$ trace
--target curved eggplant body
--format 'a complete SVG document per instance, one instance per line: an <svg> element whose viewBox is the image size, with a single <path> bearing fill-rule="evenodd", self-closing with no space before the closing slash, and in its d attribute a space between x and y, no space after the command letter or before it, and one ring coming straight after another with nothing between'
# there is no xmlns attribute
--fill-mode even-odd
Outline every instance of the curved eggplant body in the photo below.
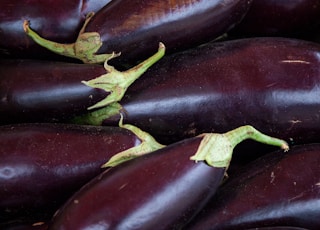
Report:
<svg viewBox="0 0 320 230"><path fill-rule="evenodd" d="M1 13L0 11L0 54L19 57L19 58L32 56L36 58L53 57L52 53L41 47L32 41L25 33L22 26L23 20L30 20L33 28L41 34L44 34L49 39L65 43L72 42L77 38L78 33L87 14L92 11L96 12L101 9L104 5L108 4L111 0L71 0L67 1L63 0L48 0L44 1L38 0L2 0L0 4Z"/></svg>
<svg viewBox="0 0 320 230"><path fill-rule="evenodd" d="M311 145L293 146L289 152L285 154L276 152L266 155L248 165L234 177L229 179L219 190L214 197L186 229L194 230L213 229L245 229L262 227L267 226L293 226L300 227L312 230L316 230L320 228L320 187L319 183L320 179L320 144L309 144Z"/></svg>
<svg viewBox="0 0 320 230"><path fill-rule="evenodd" d="M90 80L106 73L105 67L98 65L91 65L44 61L26 60L19 59L17 60L1 60L0 63L0 123L4 124L8 123L35 122L45 121L52 122L66 119L77 114L86 112L88 107L103 99L109 94L105 91L87 86L80 81L85 80Z"/></svg>
<svg viewBox="0 0 320 230"><path fill-rule="evenodd" d="M212 167L201 161L197 163L189 158L196 152L202 138L193 138L172 145L122 164L119 166L107 170L84 186L59 210L53 218L52 223L49 229L126 229L179 229L189 221L203 206L208 199L214 194L216 189L220 184L224 176L225 168L220 168Z"/></svg>
<svg viewBox="0 0 320 230"><path fill-rule="evenodd" d="M255 0L252 4L248 12L241 22L231 33L235 33L241 36L292 36L305 36L311 29L315 29L320 23L320 0L292 0L288 1L270 0Z"/></svg>
<svg viewBox="0 0 320 230"><path fill-rule="evenodd" d="M111 2L97 13L88 24L86 28L86 32L98 32L101 36L103 44L98 53L122 52L121 56L115 60L120 63L132 63L147 58L157 46L159 42L163 42L167 48L167 54L202 44L215 39L228 31L236 25L244 17L253 0L233 0L229 1L221 0L176 0L178 1L160 0L147 1L141 0L118 0Z"/></svg>
<svg viewBox="0 0 320 230"><path fill-rule="evenodd" d="M169 143L188 137L207 132L224 132L246 124L252 125L268 135L276 136L296 144L320 140L320 45L306 41L281 38L251 38L210 44L195 49L165 57L129 88L125 96L120 103L123 107L124 122L136 125L149 133L162 143ZM118 114L103 120L103 124L115 124L118 120Z"/></svg>
<svg viewBox="0 0 320 230"><path fill-rule="evenodd" d="M0 222L17 217L21 218L25 217L29 221L34 220L38 221L37 217L52 215L55 210L71 195L91 179L103 171L100 167L112 156L117 153L135 146L141 143L139 138L129 131L116 127L106 127L84 126L61 124L25 124L0 126Z"/></svg>

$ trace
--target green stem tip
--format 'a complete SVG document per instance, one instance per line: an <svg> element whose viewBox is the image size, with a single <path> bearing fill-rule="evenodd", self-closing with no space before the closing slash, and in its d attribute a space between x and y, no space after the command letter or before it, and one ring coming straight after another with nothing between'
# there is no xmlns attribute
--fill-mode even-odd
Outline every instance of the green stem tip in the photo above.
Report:
<svg viewBox="0 0 320 230"><path fill-rule="evenodd" d="M115 57L112 53L110 54L97 54L97 52L103 44L99 33L95 32L85 32L85 29L88 23L95 14L92 12L88 14L75 42L69 44L59 43L52 41L43 38L33 30L30 27L30 21L24 20L23 24L23 28L26 34L35 42L39 45L57 54L81 60L84 63L104 63L108 59Z"/></svg>
<svg viewBox="0 0 320 230"><path fill-rule="evenodd" d="M205 161L209 165L215 167L223 167L228 168L232 157L234 147L241 142L247 139L252 139L258 142L279 147L285 151L289 150L288 144L283 140L266 135L260 132L250 125L246 125L235 129L223 134L212 133L200 134L203 138L196 153L190 158L191 160L200 161Z"/></svg>
<svg viewBox="0 0 320 230"><path fill-rule="evenodd" d="M141 144L137 146L128 149L119 153L118 153L109 159L110 160L103 165L102 164L102 168L109 167L113 167L120 164L124 162L135 158L142 155L152 152L161 148L165 147L166 146L159 143L148 133L143 131L137 127L129 124L123 124L123 117L121 113L121 117L119 123L119 127L124 128L130 131L136 135L141 141Z"/></svg>

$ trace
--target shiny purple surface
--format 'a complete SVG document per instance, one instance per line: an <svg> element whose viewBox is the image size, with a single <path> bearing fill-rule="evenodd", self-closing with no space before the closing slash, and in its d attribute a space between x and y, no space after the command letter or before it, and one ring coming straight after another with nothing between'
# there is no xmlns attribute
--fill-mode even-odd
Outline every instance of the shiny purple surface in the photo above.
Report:
<svg viewBox="0 0 320 230"><path fill-rule="evenodd" d="M286 153L274 152L259 159L246 166L239 172L222 186L215 196L187 228L188 230L217 229L237 229L241 230L250 228L255 229L259 227L272 226L294 226L314 230L319 229L320 225L320 188L319 184L320 176L320 144L311 144L309 145L294 146Z"/></svg>
<svg viewBox="0 0 320 230"><path fill-rule="evenodd" d="M212 167L203 162L196 163L189 159L196 151L202 138L193 138L159 150L150 154L140 157L104 172L87 184L66 203L59 211L53 219L52 224L49 229L129 229L179 229L187 223L203 206L208 199L213 195L220 184L224 176L225 169Z"/></svg>
<svg viewBox="0 0 320 230"><path fill-rule="evenodd" d="M113 1L96 14L88 24L86 31L100 33L104 45L100 48L99 53L121 52L123 54L114 61L121 64L129 62L134 62L144 59L152 54L153 50L157 48L159 42L163 42L166 47L166 52L170 53L202 44L214 39L222 35L236 25L244 16L253 0L233 0L229 1L221 0L178 0L174 1L164 0L149 1L139 0L117 0Z"/></svg>
<svg viewBox="0 0 320 230"><path fill-rule="evenodd" d="M165 57L150 69L136 82L129 88L121 103L126 122L134 124L149 132L158 140L164 143L196 135L205 132L223 132L248 124L269 135L282 138L292 143L312 142L319 141L320 123L320 45L304 41L281 38L257 38L215 43L175 55ZM118 115L109 119L105 119L104 124L115 124L118 119Z"/></svg>
<svg viewBox="0 0 320 230"><path fill-rule="evenodd" d="M61 124L43 124L25 124L0 126L0 135L0 222L14 218L25 218L29 221L40 216L48 217L70 196L84 184L104 170L100 168L110 157L119 152L137 145L141 142L135 135L128 131L117 127L106 127L84 126Z"/></svg>

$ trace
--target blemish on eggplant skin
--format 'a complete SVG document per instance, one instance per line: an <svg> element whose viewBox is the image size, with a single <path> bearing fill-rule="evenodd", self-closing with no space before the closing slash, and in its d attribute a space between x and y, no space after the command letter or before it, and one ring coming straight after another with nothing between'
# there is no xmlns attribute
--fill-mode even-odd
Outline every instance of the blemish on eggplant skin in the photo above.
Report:
<svg viewBox="0 0 320 230"><path fill-rule="evenodd" d="M293 124L301 123L303 121L299 120L290 120L289 122Z"/></svg>
<svg viewBox="0 0 320 230"><path fill-rule="evenodd" d="M274 172L272 170L270 177L271 177L270 184L272 184L274 182L275 178Z"/></svg>
<svg viewBox="0 0 320 230"><path fill-rule="evenodd" d="M4 103L8 103L8 98L6 94L5 96L1 98L1 102Z"/></svg>
<svg viewBox="0 0 320 230"><path fill-rule="evenodd" d="M79 200L74 200L73 202L74 204L78 204L79 202Z"/></svg>
<svg viewBox="0 0 320 230"><path fill-rule="evenodd" d="M122 190L123 188L127 186L128 183L124 183L126 184L121 185L118 190Z"/></svg>

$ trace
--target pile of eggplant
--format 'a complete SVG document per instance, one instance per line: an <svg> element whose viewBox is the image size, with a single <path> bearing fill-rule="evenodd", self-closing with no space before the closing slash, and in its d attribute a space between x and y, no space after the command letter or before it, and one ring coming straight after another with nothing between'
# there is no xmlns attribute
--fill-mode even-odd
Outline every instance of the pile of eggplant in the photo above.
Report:
<svg viewBox="0 0 320 230"><path fill-rule="evenodd" d="M73 0L67 1L5 0L0 3L0 230L53 230L152 229L221 230L320 229L320 0L193 0L187 1L147 0Z"/></svg>

